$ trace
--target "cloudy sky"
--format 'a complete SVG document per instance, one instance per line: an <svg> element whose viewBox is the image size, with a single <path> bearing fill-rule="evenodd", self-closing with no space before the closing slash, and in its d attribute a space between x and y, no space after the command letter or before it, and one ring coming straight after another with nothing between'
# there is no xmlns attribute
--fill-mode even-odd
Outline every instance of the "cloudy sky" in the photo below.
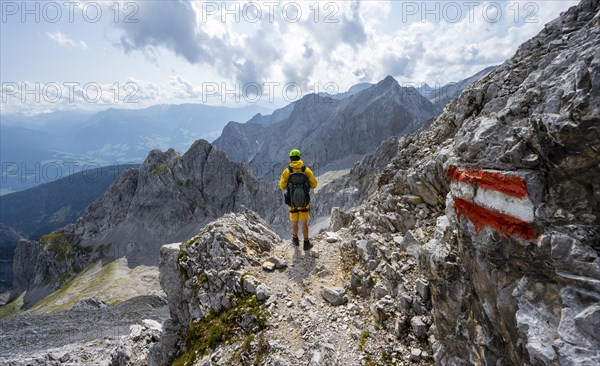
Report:
<svg viewBox="0 0 600 366"><path fill-rule="evenodd" d="M376 82L391 74L401 83L415 85L425 82L432 86L441 85L467 77L490 65L499 64L513 55L519 45L536 34L550 21L578 1L312 1L281 2L275 1L129 1L27 2L2 0L2 18L0 36L0 77L2 84L2 113L35 113L66 109L96 109L111 106L127 108L163 103L225 103L232 106L256 103L275 108L312 91L341 92L360 82Z"/></svg>

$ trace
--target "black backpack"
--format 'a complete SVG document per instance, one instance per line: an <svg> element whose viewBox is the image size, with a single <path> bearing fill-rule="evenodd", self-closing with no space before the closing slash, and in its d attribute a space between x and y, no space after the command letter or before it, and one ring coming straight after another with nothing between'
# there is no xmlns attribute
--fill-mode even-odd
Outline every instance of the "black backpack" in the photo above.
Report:
<svg viewBox="0 0 600 366"><path fill-rule="evenodd" d="M292 167L288 167L290 173L287 180L287 190L285 196L285 203L291 207L306 207L310 202L310 188L308 176L304 173L307 167L303 166L301 172L294 172Z"/></svg>

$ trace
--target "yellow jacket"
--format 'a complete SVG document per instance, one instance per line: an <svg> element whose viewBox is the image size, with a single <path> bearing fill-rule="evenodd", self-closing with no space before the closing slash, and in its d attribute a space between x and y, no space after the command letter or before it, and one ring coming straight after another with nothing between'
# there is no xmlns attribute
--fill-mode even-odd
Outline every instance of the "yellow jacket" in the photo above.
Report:
<svg viewBox="0 0 600 366"><path fill-rule="evenodd" d="M280 179L280 190L285 190L287 187L287 180L289 176L290 172L287 166L281 174ZM304 172L307 176L309 181L310 188L315 189L317 186L317 181L313 173L310 168L306 167ZM297 161L292 161L290 164L294 172L301 172L303 164L302 159Z"/></svg>

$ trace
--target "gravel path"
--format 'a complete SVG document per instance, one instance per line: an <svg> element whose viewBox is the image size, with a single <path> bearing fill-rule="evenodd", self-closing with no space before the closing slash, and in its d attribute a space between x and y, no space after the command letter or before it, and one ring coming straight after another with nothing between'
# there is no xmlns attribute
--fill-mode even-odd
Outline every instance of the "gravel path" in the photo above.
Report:
<svg viewBox="0 0 600 366"><path fill-rule="evenodd" d="M411 336L401 341L387 331L375 325L369 306L369 301L348 293L348 303L340 306L332 306L321 297L323 288L344 286L348 281L348 273L343 268L342 258L347 255L342 248L343 238L330 238L330 243L325 236L319 235L312 240L315 245L312 251L306 252L288 243L276 247L271 253L277 257L285 259L289 266L285 269L267 273L257 266L251 274L268 287L276 300L267 306L270 314L265 335L271 347L271 360L279 360L290 365L349 365L379 364L384 362L379 356L383 349L396 360L389 364L433 365L431 357L417 362L412 362L405 358L414 347L429 349L426 343L418 340Z"/></svg>

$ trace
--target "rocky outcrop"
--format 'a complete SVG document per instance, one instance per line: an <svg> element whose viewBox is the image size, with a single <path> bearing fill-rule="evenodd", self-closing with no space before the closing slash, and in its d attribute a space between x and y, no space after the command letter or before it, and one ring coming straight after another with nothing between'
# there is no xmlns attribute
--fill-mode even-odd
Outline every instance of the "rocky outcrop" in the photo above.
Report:
<svg viewBox="0 0 600 366"><path fill-rule="evenodd" d="M270 251L271 247L281 240L256 213L242 207L239 214L227 214L206 226L200 233L185 243L166 245L161 248L160 277L161 285L166 292L170 310L171 320L163 333L164 339L152 351L151 365L164 365L171 361L178 353L196 351L190 345L191 341L202 341L191 339L190 327L196 322L200 322L211 314L220 313L240 305L243 301L244 293L256 293L258 285L250 286L243 277L252 265L260 265L260 255ZM246 321L249 328L256 319L251 319L252 313ZM189 347L185 349L186 342Z"/></svg>
<svg viewBox="0 0 600 366"><path fill-rule="evenodd" d="M458 127L448 165L452 188L445 213L459 234L457 251L460 271L450 271L447 264L438 265L440 245L429 247L424 257L433 259L431 269L435 283L449 290L438 292L439 306L436 310L441 343L438 352L439 362L450 361L466 350L469 362L535 364L580 364L600 362L600 333L588 331L597 313L596 305L600 297L600 262L598 254L600 240L598 194L600 187L599 155L593 146L600 146L600 136L596 130L600 119L600 31L600 2L584 1L546 26L540 34L521 46L514 57L453 103L475 107L472 114L454 122ZM470 299L476 300L469 314L459 313L458 308L471 303ZM457 324L473 330L458 333ZM449 311L458 316L449 322ZM450 291L463 297L449 297ZM463 274L472 280L465 284ZM485 347L479 346L485 338Z"/></svg>
<svg viewBox="0 0 600 366"><path fill-rule="evenodd" d="M71 233L58 232L45 235L38 241L22 240L15 252L13 267L15 274L13 293L17 294L25 290L23 309L27 309L53 291L66 283L88 264L102 256L102 247L83 247L76 244Z"/></svg>
<svg viewBox="0 0 600 366"><path fill-rule="evenodd" d="M585 0L548 24L540 34L520 47L515 56L461 94L429 128L412 137L404 137L399 140L398 154L379 176L375 195L360 209L332 216L332 226L358 228L369 233L399 233L393 248L414 256L430 287L433 323L429 331L429 342L434 349L436 364L497 364L566 365L599 363L600 334L591 325L597 323L600 273L599 246L600 241L598 192L600 135L596 132L600 118L600 52L600 1ZM411 327L421 335L421 323L411 320Z"/></svg>
<svg viewBox="0 0 600 366"><path fill-rule="evenodd" d="M296 102L288 118L263 129L258 126L231 124L225 128L221 137L214 142L216 146L226 152L231 159L252 164L258 175L275 179L284 168L287 155L292 148L297 148L304 152L304 162L315 168L316 173L347 168L363 156L375 150L383 140L391 136L410 133L418 129L424 122L437 114L436 108L415 89L410 87L402 87L391 76L376 84L342 99L332 98L326 95L310 94Z"/></svg>

